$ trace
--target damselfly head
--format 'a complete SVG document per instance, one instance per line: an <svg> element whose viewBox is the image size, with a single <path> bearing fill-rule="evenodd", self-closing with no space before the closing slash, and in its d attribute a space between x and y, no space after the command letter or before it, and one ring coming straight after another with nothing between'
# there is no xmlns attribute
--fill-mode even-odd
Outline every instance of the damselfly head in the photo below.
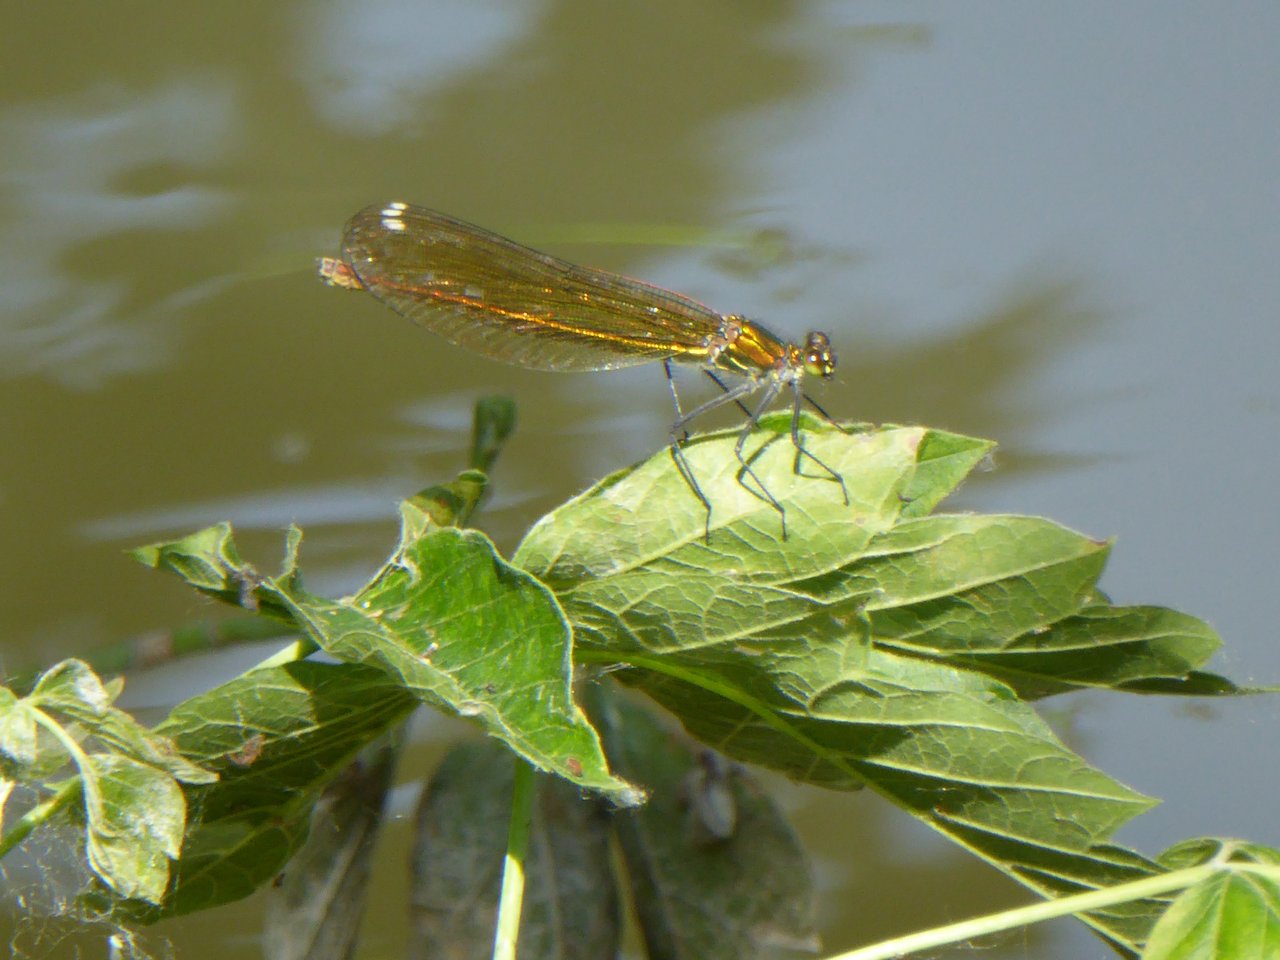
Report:
<svg viewBox="0 0 1280 960"><path fill-rule="evenodd" d="M803 355L803 366L806 373L828 379L832 377L835 370L837 359L828 337L825 333L815 331L807 334Z"/></svg>

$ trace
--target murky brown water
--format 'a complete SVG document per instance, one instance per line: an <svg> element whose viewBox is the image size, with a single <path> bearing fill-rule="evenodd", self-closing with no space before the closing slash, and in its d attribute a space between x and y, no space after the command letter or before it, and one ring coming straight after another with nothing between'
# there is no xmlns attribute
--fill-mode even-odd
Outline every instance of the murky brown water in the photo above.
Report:
<svg viewBox="0 0 1280 960"><path fill-rule="evenodd" d="M1280 182L1278 7L1262 2L1179 10L1159 5L969 3L943 14L908 4L419 4L390 2L259 5L24 5L0 41L0 488L3 655L11 668L58 658L210 612L179 586L122 558L122 548L231 518L263 567L274 564L287 522L304 525L314 587L351 585L390 547L395 500L462 467L473 398L502 390L518 397L522 427L495 471L496 498L481 523L507 548L545 508L664 442L669 406L659 369L562 377L506 368L446 347L370 301L325 289L311 277L311 257L334 250L345 217L372 200L400 198L437 207L568 257L654 280L792 335L827 328L841 351L841 377L820 396L841 417L932 424L1000 440L1002 469L965 488L966 506L1044 514L1119 542L1105 585L1119 601L1165 603L1210 619L1228 642L1220 670L1263 683L1280 675L1270 604L1280 518L1272 504L1280 421ZM1217 832L1277 842L1272 808L1253 799L1275 793L1277 709L1263 702L1212 705L1208 719L1178 702L1082 696L1068 704L1075 744L1107 771L1168 802L1121 837L1151 853L1180 837ZM827 946L838 948L999 906L1022 896L870 798L788 793L822 842ZM221 915L171 927L182 956L255 956L257 945L225 934L256 925ZM1102 948L1064 926L1054 955L1103 956Z"/></svg>

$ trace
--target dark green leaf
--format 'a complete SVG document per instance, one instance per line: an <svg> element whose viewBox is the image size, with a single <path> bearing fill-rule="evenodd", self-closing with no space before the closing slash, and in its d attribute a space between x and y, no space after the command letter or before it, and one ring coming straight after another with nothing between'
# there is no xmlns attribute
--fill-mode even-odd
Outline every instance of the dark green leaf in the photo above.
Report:
<svg viewBox="0 0 1280 960"><path fill-rule="evenodd" d="M402 736L391 735L373 743L325 790L314 812L308 840L291 860L281 882L271 890L264 934L264 954L274 960L346 960L355 953L360 919L366 903L374 849L400 752Z"/></svg>
<svg viewBox="0 0 1280 960"><path fill-rule="evenodd" d="M451 751L432 779L417 813L412 900L416 933L412 957L488 958L492 955L495 919L511 802L514 757L491 742L463 744ZM525 899L519 935L519 957L535 960L612 957L617 953L619 930L616 887L610 866L607 821L598 801L584 796L563 780L540 777L525 871Z"/></svg>
<svg viewBox="0 0 1280 960"><path fill-rule="evenodd" d="M219 773L219 782L194 794L200 817L189 832L176 870L177 882L164 904L164 915L180 914L246 897L282 871L307 834L313 808L322 791L365 745L405 719L418 703L414 697L380 670L352 665L299 661L282 666L257 669L180 705L158 729L172 738L184 754Z"/></svg>
<svg viewBox="0 0 1280 960"><path fill-rule="evenodd" d="M494 395L481 398L475 405L470 465L473 470L488 472L506 441L516 427L516 404L510 396Z"/></svg>
<svg viewBox="0 0 1280 960"><path fill-rule="evenodd" d="M876 538L860 558L831 573L796 585L826 603L864 596L876 643L915 655L938 658L999 677L1014 686L1024 698L1088 686L1116 687L1125 684L1183 679L1208 660L1221 641L1201 620L1163 608L1110 606L1099 602L1096 587L1109 547L1039 517L939 515L906 522Z"/></svg>
<svg viewBox="0 0 1280 960"><path fill-rule="evenodd" d="M779 948L815 950L813 879L810 864L786 818L746 769L730 764L656 723L653 717L619 697L598 697L605 703L592 715L598 717L609 751L621 772L651 789L651 801L636 812L621 812L614 817L628 875L628 881L650 958L746 959L778 955Z"/></svg>

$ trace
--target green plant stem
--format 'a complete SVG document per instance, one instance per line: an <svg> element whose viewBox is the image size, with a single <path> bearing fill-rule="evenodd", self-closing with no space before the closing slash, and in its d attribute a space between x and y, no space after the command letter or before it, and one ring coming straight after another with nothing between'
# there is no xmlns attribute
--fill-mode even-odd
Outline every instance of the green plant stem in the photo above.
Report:
<svg viewBox="0 0 1280 960"><path fill-rule="evenodd" d="M827 960L886 960L903 957L915 952L944 946L1067 915L1077 914L1135 900L1154 897L1203 882L1224 869L1242 872L1256 872L1272 877L1280 877L1280 870L1251 864L1211 862L1194 867L1155 876L1117 886L1001 912L904 936L827 958Z"/></svg>
<svg viewBox="0 0 1280 960"><path fill-rule="evenodd" d="M80 778L72 778L65 783L52 797L28 810L0 839L0 860L38 827L55 816L60 810L75 802L81 788Z"/></svg>
<svg viewBox="0 0 1280 960"><path fill-rule="evenodd" d="M276 667L304 659L320 649L319 645L309 638L303 637L293 641L254 666L252 670Z"/></svg>
<svg viewBox="0 0 1280 960"><path fill-rule="evenodd" d="M83 775L89 766L90 761L78 742L57 723L40 709L31 709L30 714L35 722L46 729L63 747L81 772L80 776L71 779L51 798L28 811L13 829L0 838L0 858L4 855L39 825L49 819L59 810L74 800L76 796L97 789L90 778Z"/></svg>
<svg viewBox="0 0 1280 960"><path fill-rule="evenodd" d="M494 941L493 960L515 960L525 883L525 866L536 784L534 770L526 761L516 758L510 822Z"/></svg>

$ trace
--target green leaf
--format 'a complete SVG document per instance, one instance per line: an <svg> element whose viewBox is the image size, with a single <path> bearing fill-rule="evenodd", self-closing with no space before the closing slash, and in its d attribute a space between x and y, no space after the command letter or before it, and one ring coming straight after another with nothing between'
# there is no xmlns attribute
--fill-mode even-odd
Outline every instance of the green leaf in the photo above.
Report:
<svg viewBox="0 0 1280 960"><path fill-rule="evenodd" d="M158 569L167 569L175 573L196 589L222 601L252 609L255 605L252 592L259 579L255 570L240 558L229 523L221 523L172 542L152 544L134 549L130 553L139 563Z"/></svg>
<svg viewBox="0 0 1280 960"><path fill-rule="evenodd" d="M1161 865L1171 870L1183 869L1216 862L1223 863L1233 862L1280 866L1280 854L1273 848L1247 841L1214 837L1199 837L1178 842L1162 853L1158 859Z"/></svg>
<svg viewBox="0 0 1280 960"><path fill-rule="evenodd" d="M68 814L75 803L83 803L84 843L89 866L118 899L159 903L168 885L170 861L178 857L186 824L186 804L179 780L192 784L212 782L217 776L179 755L170 740L141 726L132 717L112 705L122 688L120 681L102 682L87 664L68 659L36 679L27 698L20 700L3 690L4 719L2 735L8 755L21 763L20 778L35 791L55 789L55 796L40 809L38 823ZM66 777L67 764L74 764L79 779ZM15 829L14 837L24 835L34 821Z"/></svg>
<svg viewBox="0 0 1280 960"><path fill-rule="evenodd" d="M6 761L22 766L34 764L37 758L37 726L29 703L17 697L6 688L0 687L0 753Z"/></svg>
<svg viewBox="0 0 1280 960"><path fill-rule="evenodd" d="M29 697L31 704L42 708L72 711L88 722L104 715L120 691L111 692L87 664L77 659L68 659L54 666L40 676Z"/></svg>
<svg viewBox="0 0 1280 960"><path fill-rule="evenodd" d="M1237 841L1197 840L1181 843L1161 856L1161 862L1171 867L1183 867L1216 860L1223 862L1223 870L1182 892L1163 915L1147 943L1144 960L1244 960L1280 956L1280 880L1273 870L1272 875L1236 868L1234 864L1259 864L1273 868L1280 867L1280 852L1262 846Z"/></svg>
<svg viewBox="0 0 1280 960"><path fill-rule="evenodd" d="M551 594L531 576L503 562L488 539L478 532L432 527L406 505L403 538L395 555L371 583L349 601L330 601L304 592L291 577L263 585L260 592L274 596L326 651L344 661L378 666L423 700L478 721L536 767L625 801L633 795L630 787L610 774L596 737L572 698L571 634Z"/></svg>
<svg viewBox="0 0 1280 960"><path fill-rule="evenodd" d="M477 471L465 471L449 484L428 487L410 498L409 504L424 514L437 526L463 526L481 499L487 487L487 475Z"/></svg>
<svg viewBox="0 0 1280 960"><path fill-rule="evenodd" d="M439 527L417 505L402 505L402 535L397 551L372 581L352 598L334 600L306 592L296 571L297 536L292 534L283 575L264 579L240 562L229 527L223 525L170 544L155 545L136 552L140 560L176 571L200 590L221 599L244 603L244 584L258 607L297 624L323 649L344 662L372 665L427 703L477 721L539 769L558 774L627 804L640 799L630 786L611 775L596 737L572 699L571 633L554 597L535 579L501 559L490 541L478 532Z"/></svg>
<svg viewBox="0 0 1280 960"><path fill-rule="evenodd" d="M971 467L986 456L992 444L918 428L867 429L849 435L830 427L816 428L806 417L805 446L844 478L851 504L844 506L839 485L805 460L799 463L802 473L794 473L795 453L786 434L791 418L767 417L753 435L746 454L757 477L785 507L788 537L783 540L780 514L742 477L733 449L739 434L735 431L695 437L683 448L690 468L712 505L711 520L666 451L608 478L536 522L512 559L556 590L596 577L616 579L634 571L678 575L684 569L696 574L718 573L752 583L802 579L829 572L868 544L873 536L891 528L908 507L917 510L944 494L935 485L956 475L963 462Z"/></svg>
<svg viewBox="0 0 1280 960"><path fill-rule="evenodd" d="M123 686L118 682L104 684L87 664L78 660L67 660L52 668L39 678L28 700L32 708L48 713L56 713L81 725L85 733L123 757L129 757L187 783L208 783L216 779L216 775L181 756L170 739L142 725L128 713L112 706Z"/></svg>
<svg viewBox="0 0 1280 960"><path fill-rule="evenodd" d="M181 790L170 776L159 770L126 757L109 754L92 754L87 765L81 767L88 829L88 853L92 869L122 897L159 903L169 882L169 860L178 858L186 819L185 799Z"/></svg>
<svg viewBox="0 0 1280 960"><path fill-rule="evenodd" d="M1106 687L1185 678L1208 660L1220 644L1217 634L1200 620L1165 608L1117 607L1100 603L1096 585L1110 547L1038 517L942 515L907 521L881 535L855 560L828 574L795 585L828 604L862 596L877 644L914 655L935 658L997 676L1014 686L1022 697L1041 696L1079 687Z"/></svg>
<svg viewBox="0 0 1280 960"><path fill-rule="evenodd" d="M144 727L122 710L111 709L93 728L94 737L120 755L132 758L161 771L181 782L192 784L213 783L217 778L216 774L199 766L179 754L169 738Z"/></svg>
<svg viewBox="0 0 1280 960"><path fill-rule="evenodd" d="M404 720L418 703L415 697L380 670L356 665L298 661L279 666L259 668L181 704L158 729L173 739L184 755L219 774L218 783L193 791L192 803L201 814L188 833L175 872L175 882L162 909L140 916L147 921L209 907L245 897L280 873L307 836L312 810L324 788L364 746Z"/></svg>
<svg viewBox="0 0 1280 960"><path fill-rule="evenodd" d="M947 496L951 494L974 469L989 462L995 447L994 442L936 430L924 430L916 451L915 469L904 490L902 514L904 518L927 515ZM918 428L885 425L881 430L918 430Z"/></svg>
<svg viewBox="0 0 1280 960"><path fill-rule="evenodd" d="M539 521L516 552L514 560L552 586L575 628L580 659L630 667L617 675L672 710L695 736L735 759L769 766L805 782L844 790L865 784L1045 896L1074 893L1155 874L1159 866L1108 842L1116 829L1154 803L1091 767L1062 744L1024 699L1081 686L1155 685L1185 680L1215 649L1218 637L1198 620L1156 608L1112 608L1096 587L1109 546L1037 517L927 515L990 451L990 443L918 428L890 427L847 433L805 421L805 447L843 476L851 504L845 506L834 484L796 461L782 419L768 420L746 448L755 475L786 509L788 537L783 540L777 511L739 482L734 433L699 438L687 446L691 469L713 506L708 538L699 506L666 452L603 482ZM1088 920L1109 937L1136 952L1163 904L1146 901L1092 914Z"/></svg>
<svg viewBox="0 0 1280 960"><path fill-rule="evenodd" d="M188 837L164 911L139 914L142 919L187 912L245 896L280 871L307 836L307 821L320 790L367 742L404 718L422 700L478 721L535 764L630 804L638 801L639 793L609 773L597 739L570 696L571 656L568 627L552 596L527 574L504 563L481 534L437 527L422 509L405 504L401 544L384 569L358 595L340 601L317 596L302 588L297 563L298 533L291 532L283 574L265 579L241 562L228 526L136 552L144 561L178 572L207 594L269 612L304 629L317 645L345 662L337 665L302 663L260 669L182 705L160 729L175 739L184 755L215 769L223 779L199 797L202 820Z"/></svg>
<svg viewBox="0 0 1280 960"><path fill-rule="evenodd" d="M280 873L308 836L311 807L299 803L285 809L286 815L273 820L256 811L243 811L238 816L226 813L211 820L201 820L184 840L182 855L175 865L172 882L163 903L153 910L129 909L129 905L121 906L116 915L144 922L153 922L161 918L181 915L247 897Z"/></svg>

